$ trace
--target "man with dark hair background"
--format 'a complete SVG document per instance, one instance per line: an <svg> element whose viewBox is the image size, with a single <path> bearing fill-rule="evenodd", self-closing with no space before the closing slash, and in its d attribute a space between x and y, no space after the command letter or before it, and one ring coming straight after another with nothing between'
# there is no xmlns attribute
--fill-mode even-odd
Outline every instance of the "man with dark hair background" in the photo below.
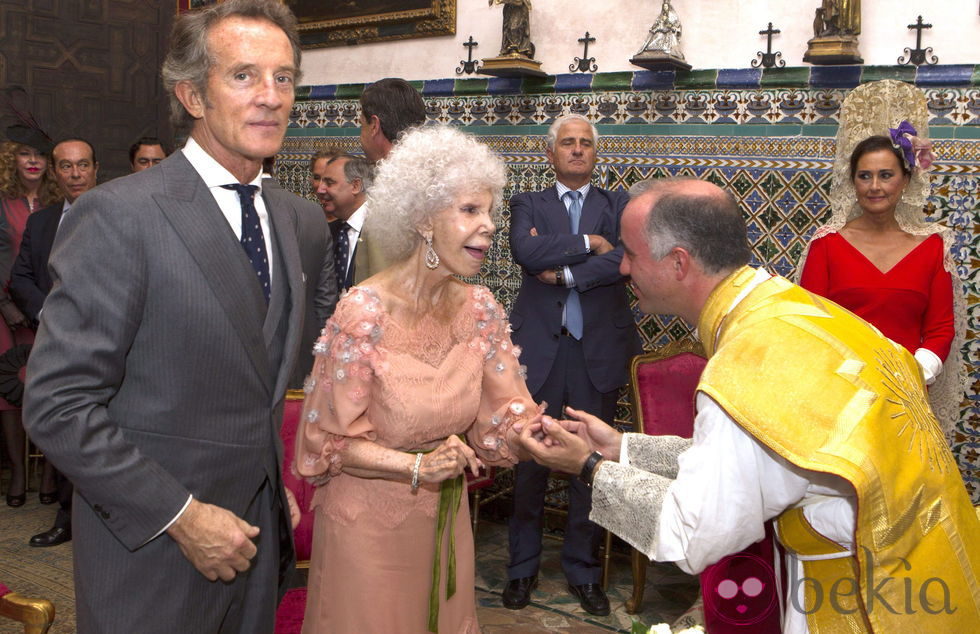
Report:
<svg viewBox="0 0 980 634"><path fill-rule="evenodd" d="M159 138L146 136L138 139L129 149L129 159L133 173L147 169L156 165L163 161L169 154L169 153Z"/></svg>
<svg viewBox="0 0 980 634"><path fill-rule="evenodd" d="M423 125L426 119L425 105L420 94L405 80L398 78L385 78L366 87L361 94L360 139L365 155L372 161L377 161L386 157L401 133L412 127Z"/></svg>
<svg viewBox="0 0 980 634"><path fill-rule="evenodd" d="M98 164L92 144L82 139L72 138L59 142L53 149L50 169L62 192L64 200L33 213L28 217L19 252L14 263L9 289L13 300L35 327L43 308L44 301L51 288L52 283L48 268L48 262L56 233L63 219L79 196L97 185ZM72 482L52 466L59 507L52 528L30 537L29 544L34 547L47 547L59 545L72 539L71 515L73 491Z"/></svg>

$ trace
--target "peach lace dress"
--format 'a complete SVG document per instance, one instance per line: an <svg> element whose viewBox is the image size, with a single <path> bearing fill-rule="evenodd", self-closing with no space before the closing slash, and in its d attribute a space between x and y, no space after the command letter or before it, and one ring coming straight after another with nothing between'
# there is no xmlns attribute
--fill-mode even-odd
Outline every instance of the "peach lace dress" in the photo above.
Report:
<svg viewBox="0 0 980 634"><path fill-rule="evenodd" d="M439 485L424 485L413 495L409 482L362 478L343 473L340 453L350 438L367 438L385 447L410 452L432 449L451 434L463 434L482 460L489 464L513 464L517 460L504 436L514 422L530 417L537 410L526 386L503 311L486 288L474 285L450 324L426 317L410 329L392 320L374 288L355 287L341 300L314 347L315 365L305 387L307 394L297 440L296 470L318 485L313 504L316 514L304 634L386 633L423 634L427 629L435 550ZM455 522L456 592L446 600L449 528L440 546L438 632L442 634L479 633L475 610L473 539L469 524L469 510L464 488Z"/></svg>

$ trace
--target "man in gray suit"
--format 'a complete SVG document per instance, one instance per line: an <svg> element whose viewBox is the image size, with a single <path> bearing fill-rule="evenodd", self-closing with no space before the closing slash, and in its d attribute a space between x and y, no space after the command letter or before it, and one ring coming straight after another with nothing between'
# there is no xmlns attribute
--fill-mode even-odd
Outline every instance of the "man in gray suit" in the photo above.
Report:
<svg viewBox="0 0 980 634"><path fill-rule="evenodd" d="M300 200L278 188L262 188L261 159L277 153L284 135L299 73L300 53L295 17L275 0L231 0L180 16L162 73L176 123L191 130L186 146L153 169L111 181L81 196L58 232L50 262L53 286L45 306L29 367L25 419L33 439L76 486L73 521L77 623L79 632L272 632L277 599L292 560L289 504L281 480L281 447L278 434L285 388L297 354L304 308L304 286L295 216Z"/></svg>

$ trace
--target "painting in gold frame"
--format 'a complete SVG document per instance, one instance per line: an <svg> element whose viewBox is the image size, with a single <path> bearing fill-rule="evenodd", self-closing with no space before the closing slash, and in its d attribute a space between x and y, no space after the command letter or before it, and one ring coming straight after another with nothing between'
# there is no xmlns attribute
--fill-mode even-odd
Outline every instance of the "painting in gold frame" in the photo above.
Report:
<svg viewBox="0 0 980 634"><path fill-rule="evenodd" d="M200 8L206 6L219 3L223 0L177 0L176 4L177 12L178 14L186 11Z"/></svg>
<svg viewBox="0 0 980 634"><path fill-rule="evenodd" d="M315 0L284 0L296 15L299 22L300 37L303 48L317 48L360 43L455 34L456 22L456 0L345 0L337 1Z"/></svg>

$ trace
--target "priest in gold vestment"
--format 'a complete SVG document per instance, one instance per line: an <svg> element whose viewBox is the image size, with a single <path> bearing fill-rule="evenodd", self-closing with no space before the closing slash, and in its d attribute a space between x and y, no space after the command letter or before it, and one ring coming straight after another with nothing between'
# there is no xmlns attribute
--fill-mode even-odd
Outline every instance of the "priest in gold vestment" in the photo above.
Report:
<svg viewBox="0 0 980 634"><path fill-rule="evenodd" d="M697 414L693 439L622 434L588 414L569 409L569 421L546 421L522 430L523 443L536 460L552 468L579 474L593 489L592 520L608 528L653 559L675 562L691 574L763 538L765 521L775 520L777 538L788 554L781 566L787 592L765 587L758 578L702 580L705 607L733 625L752 627L774 609L781 609L783 632L966 632L980 624L980 525L955 463L929 407L920 371L912 355L851 313L783 279L747 266L750 256L744 223L733 198L713 184L692 179L646 181L635 186L621 223L625 253L620 273L630 275L641 309L648 313L670 313L696 324L708 358L696 395Z"/></svg>

